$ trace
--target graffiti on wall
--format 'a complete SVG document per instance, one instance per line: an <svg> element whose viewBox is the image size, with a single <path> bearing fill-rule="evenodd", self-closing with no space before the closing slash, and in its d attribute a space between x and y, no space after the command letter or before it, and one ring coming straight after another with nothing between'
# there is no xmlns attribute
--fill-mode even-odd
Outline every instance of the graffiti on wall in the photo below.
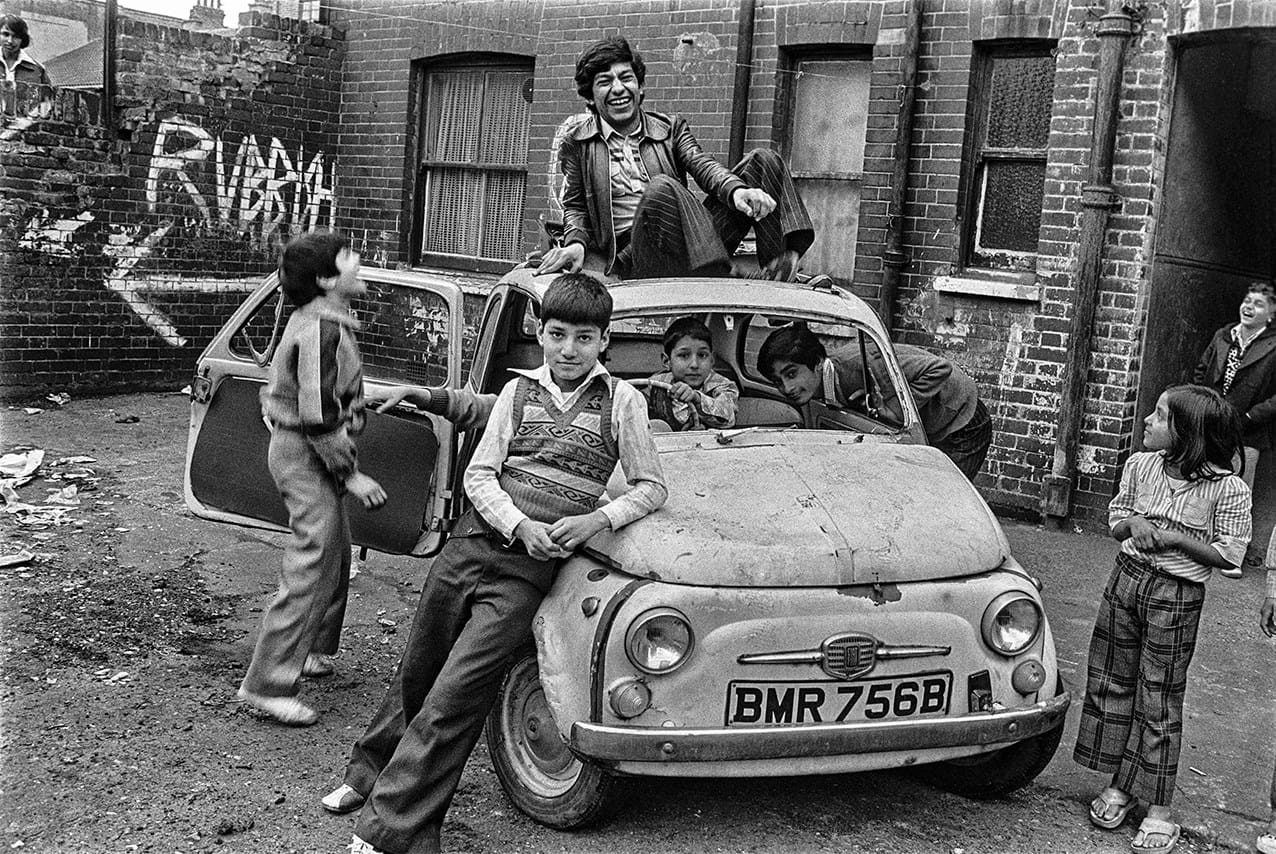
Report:
<svg viewBox="0 0 1276 854"><path fill-rule="evenodd" d="M171 197L160 190L176 186L178 199L185 198L195 209L197 224L232 230L258 251L266 251L287 234L322 226L334 227L333 173L322 151L312 152L308 161L303 146L291 155L278 137L262 144L254 134L242 135L237 145L180 116L173 116L159 122L147 171L145 194L148 209L156 213L173 202ZM148 233L117 231L103 250L117 261L105 279L107 288L118 295L165 343L179 347L187 343L166 315L148 300L150 295L183 292L219 293L251 290L260 281L257 277L230 279L180 274L140 275L135 270L144 259L161 250L162 242L178 223L169 218Z"/></svg>

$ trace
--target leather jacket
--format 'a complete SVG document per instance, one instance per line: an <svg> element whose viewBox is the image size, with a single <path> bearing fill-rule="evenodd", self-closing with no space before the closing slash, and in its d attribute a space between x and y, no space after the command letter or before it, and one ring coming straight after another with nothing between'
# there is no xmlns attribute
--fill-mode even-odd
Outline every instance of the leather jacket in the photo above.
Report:
<svg viewBox="0 0 1276 854"><path fill-rule="evenodd" d="M562 198L564 231L563 244L580 243L589 251L597 252L606 259L606 269L610 271L616 256L616 241L611 211L610 155L596 115L592 114L564 139L559 150L560 165L565 181ZM644 133L639 143L639 153L649 177L668 175L686 186L688 174L705 193L729 205L732 192L745 186L743 181L703 151L683 118L644 110L640 113Z"/></svg>

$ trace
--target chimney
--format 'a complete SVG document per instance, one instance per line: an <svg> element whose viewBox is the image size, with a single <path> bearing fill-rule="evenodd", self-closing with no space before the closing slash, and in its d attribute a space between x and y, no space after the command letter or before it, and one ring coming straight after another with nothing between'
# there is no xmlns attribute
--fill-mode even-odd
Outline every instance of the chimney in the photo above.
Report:
<svg viewBox="0 0 1276 854"><path fill-rule="evenodd" d="M190 10L189 20L201 29L219 29L224 27L224 12L221 7L221 0L196 0Z"/></svg>

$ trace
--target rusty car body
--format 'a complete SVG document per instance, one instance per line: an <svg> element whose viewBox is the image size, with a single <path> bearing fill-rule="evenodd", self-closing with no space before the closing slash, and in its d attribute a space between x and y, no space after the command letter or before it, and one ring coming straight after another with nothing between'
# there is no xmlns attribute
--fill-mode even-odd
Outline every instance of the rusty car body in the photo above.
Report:
<svg viewBox="0 0 1276 854"><path fill-rule="evenodd" d="M785 776L913 766L936 784L973 796L993 796L1025 785L1043 769L1057 747L1068 703L1036 581L1013 557L998 522L976 490L947 458L929 446L885 331L870 307L846 291L774 283L704 278L611 283L615 305L607 365L614 374L637 381L661 369L661 332L672 318L694 313L710 326L718 369L741 386L740 411L735 429L655 435L669 489L666 506L618 532L604 532L562 565L523 655L512 663L487 729L491 757L508 796L528 815L555 828L579 827L607 815L626 776ZM367 384L459 385L495 393L517 369L539 365L535 311L550 280L521 266L490 291L471 347L464 336L460 289L423 272L364 269L372 296L360 308ZM193 512L222 521L279 526L286 521L264 465L266 436L255 403L283 311L272 281L251 296L202 355L194 387L185 494ZM371 417L360 445L361 466L383 481L392 499L379 515L353 510L355 541L381 550L426 555L436 551L466 504L458 479L473 440L437 417L402 409ZM864 382L893 388L902 410L889 417L870 407L792 406L757 372L756 351L771 329L801 320L832 346L856 346L873 369Z"/></svg>

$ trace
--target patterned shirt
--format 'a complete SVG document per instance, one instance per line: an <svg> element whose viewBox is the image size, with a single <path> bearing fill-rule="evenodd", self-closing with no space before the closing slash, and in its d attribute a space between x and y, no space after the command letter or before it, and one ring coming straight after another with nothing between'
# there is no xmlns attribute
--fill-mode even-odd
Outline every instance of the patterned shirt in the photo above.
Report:
<svg viewBox="0 0 1276 854"><path fill-rule="evenodd" d="M693 404L675 400L665 388L654 383L670 385L675 381L671 372L666 371L654 374L649 379L653 384L646 387L643 391L649 402L649 417L664 420L676 431L731 428L735 423L739 394L739 389L731 379L711 370L698 392L697 401Z"/></svg>
<svg viewBox="0 0 1276 854"><path fill-rule="evenodd" d="M648 514L662 505L667 495L660 460L651 437L645 399L637 389L623 381L618 381L612 400L612 420L619 448L620 465L630 488L614 500L599 507L614 531ZM528 516L517 508L508 494L500 487L499 478L513 435L514 396L519 382L516 378L505 385L495 402L484 434L464 475L464 488L475 508L487 523L508 540L512 540L515 528ZM565 411L573 406L595 377L609 373L601 364L597 363L575 391L565 394L552 380L548 366L544 365L534 370L514 372L533 380L548 391L555 405Z"/></svg>
<svg viewBox="0 0 1276 854"><path fill-rule="evenodd" d="M1226 360L1222 384L1222 393L1226 395L1229 391L1244 355L1249 346L1258 338L1261 331L1253 335L1247 340L1243 339L1242 327L1239 323L1231 331L1231 343Z"/></svg>
<svg viewBox="0 0 1276 854"><path fill-rule="evenodd" d="M1165 456L1161 451L1134 453L1125 464L1118 493L1109 504L1109 528L1136 515L1143 517L1158 528L1183 533L1202 543L1210 544L1228 563L1241 566L1252 532L1250 489L1239 476L1229 474L1215 480L1171 481L1165 470ZM1176 548L1144 553L1135 546L1131 537L1121 543L1121 551L1152 564L1165 573L1196 582L1205 582L1210 576L1213 568L1195 560Z"/></svg>
<svg viewBox="0 0 1276 854"><path fill-rule="evenodd" d="M610 156L610 170L613 228L616 235L629 230L632 226L637 205L650 179L639 153L639 144L644 135L641 120L632 134L624 135L613 128L600 116L598 120L603 137L606 142Z"/></svg>

